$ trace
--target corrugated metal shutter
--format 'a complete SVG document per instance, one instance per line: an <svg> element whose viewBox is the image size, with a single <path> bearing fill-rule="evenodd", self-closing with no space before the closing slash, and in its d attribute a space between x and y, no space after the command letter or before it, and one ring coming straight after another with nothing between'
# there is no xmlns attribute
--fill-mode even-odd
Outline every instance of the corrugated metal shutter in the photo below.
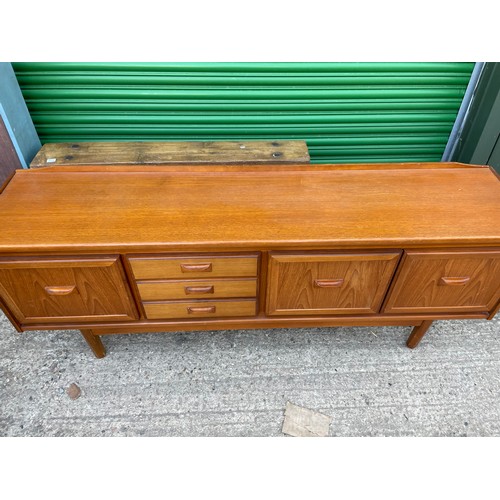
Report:
<svg viewBox="0 0 500 500"><path fill-rule="evenodd" d="M147 140L247 140L306 139L314 163L428 161L440 161L473 68L473 63L13 63L14 68L38 133L42 142Z"/></svg>

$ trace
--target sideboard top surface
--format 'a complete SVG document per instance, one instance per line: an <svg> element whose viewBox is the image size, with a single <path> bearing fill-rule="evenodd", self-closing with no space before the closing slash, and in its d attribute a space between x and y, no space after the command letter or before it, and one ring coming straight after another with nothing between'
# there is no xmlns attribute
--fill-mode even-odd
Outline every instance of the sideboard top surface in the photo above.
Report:
<svg viewBox="0 0 500 500"><path fill-rule="evenodd" d="M420 164L343 166L331 165L244 168L240 167L171 168L147 167L82 167L18 170L0 195L0 252L67 251L145 251L149 249L182 250L254 248L309 248L370 246L375 247L469 245L500 245L500 181L491 168L456 164Z"/></svg>

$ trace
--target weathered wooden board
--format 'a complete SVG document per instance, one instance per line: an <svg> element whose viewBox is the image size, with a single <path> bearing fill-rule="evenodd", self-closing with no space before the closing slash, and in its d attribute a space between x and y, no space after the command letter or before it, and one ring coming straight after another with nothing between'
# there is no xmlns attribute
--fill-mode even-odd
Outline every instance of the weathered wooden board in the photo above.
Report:
<svg viewBox="0 0 500 500"><path fill-rule="evenodd" d="M278 141L204 142L101 142L67 143L48 143L44 145L30 164L30 168L37 168L58 165L115 165L119 164L134 165L148 165L239 164L286 164L309 163L310 159L306 143L302 141Z"/></svg>

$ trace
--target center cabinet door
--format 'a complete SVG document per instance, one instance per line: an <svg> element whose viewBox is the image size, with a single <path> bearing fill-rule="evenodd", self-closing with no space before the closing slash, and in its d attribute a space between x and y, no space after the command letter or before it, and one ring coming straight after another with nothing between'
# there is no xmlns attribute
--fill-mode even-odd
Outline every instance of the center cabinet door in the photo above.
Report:
<svg viewBox="0 0 500 500"><path fill-rule="evenodd" d="M383 300L400 257L400 252L345 253L287 253L271 252L269 258L267 306L267 315L310 315L333 314L371 314L379 312Z"/></svg>

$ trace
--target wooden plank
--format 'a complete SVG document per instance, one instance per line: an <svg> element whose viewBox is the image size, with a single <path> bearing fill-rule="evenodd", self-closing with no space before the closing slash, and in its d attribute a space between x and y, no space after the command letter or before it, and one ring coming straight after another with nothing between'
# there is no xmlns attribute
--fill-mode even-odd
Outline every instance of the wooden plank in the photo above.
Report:
<svg viewBox="0 0 500 500"><path fill-rule="evenodd" d="M231 141L209 142L101 142L67 143L48 143L43 146L30 164L30 168L65 165L75 166L81 165L175 165L212 164L263 164L274 163L278 164L309 163L310 159L306 143L302 141L243 141L237 142Z"/></svg>
<svg viewBox="0 0 500 500"><path fill-rule="evenodd" d="M260 172L150 172L146 170L142 172L79 172L77 167L71 172L53 172L41 170L18 170L0 196L0 252L70 251L79 255L94 250L114 252L210 251L245 251L273 249L285 250L323 248L397 248L459 246L500 246L500 183L493 172L486 168L384 169L382 164L377 170L337 170L334 165L321 171L309 170L268 171L264 166Z"/></svg>

